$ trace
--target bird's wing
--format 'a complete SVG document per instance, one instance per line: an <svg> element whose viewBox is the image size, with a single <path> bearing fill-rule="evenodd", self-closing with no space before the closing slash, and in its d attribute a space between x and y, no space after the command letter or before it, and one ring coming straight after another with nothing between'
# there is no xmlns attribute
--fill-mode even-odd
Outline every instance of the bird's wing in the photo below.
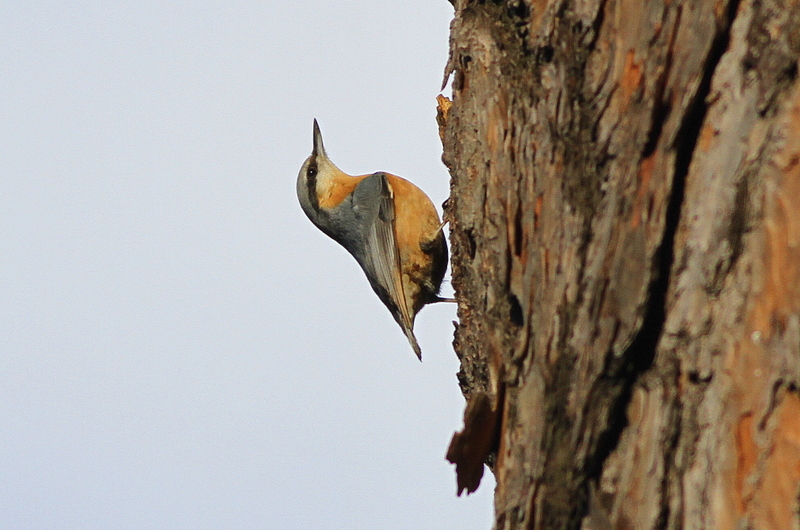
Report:
<svg viewBox="0 0 800 530"><path fill-rule="evenodd" d="M358 186L354 193L354 205L365 217L365 246L362 258L362 265L376 292L393 313L405 333L417 356L421 358L420 348L413 334L413 322L407 303L402 280L401 264L395 229L395 213L393 191L384 173L376 173L365 178Z"/></svg>

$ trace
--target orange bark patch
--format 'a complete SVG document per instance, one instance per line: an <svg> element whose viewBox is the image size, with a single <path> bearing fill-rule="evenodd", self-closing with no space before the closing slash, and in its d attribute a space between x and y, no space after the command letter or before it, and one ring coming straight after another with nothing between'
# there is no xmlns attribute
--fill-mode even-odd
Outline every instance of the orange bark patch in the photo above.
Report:
<svg viewBox="0 0 800 530"><path fill-rule="evenodd" d="M753 324L755 329L761 332L765 340L769 340L775 330L783 329L789 316L800 312L800 200L800 134L800 101L796 101L787 128L783 148L775 154L773 163L777 182L766 198L767 203L765 221L766 235L764 287L753 311Z"/></svg>
<svg viewBox="0 0 800 530"><path fill-rule="evenodd" d="M436 118L439 132L440 139L443 143L444 141L445 130L450 108L452 107L452 101L441 94L436 96L437 104L437 114Z"/></svg>
<svg viewBox="0 0 800 530"><path fill-rule="evenodd" d="M496 152L498 147L498 131L497 133L498 120L495 112L490 112L489 114L487 127L486 130L487 144L492 152Z"/></svg>
<svg viewBox="0 0 800 530"><path fill-rule="evenodd" d="M760 488L757 494L753 508L753 528L791 528L796 518L797 508L797 495L800 490L800 397L795 393L786 394L776 410L777 424L772 437L773 441L760 483Z"/></svg>
<svg viewBox="0 0 800 530"><path fill-rule="evenodd" d="M704 152L708 152L711 148L712 142L718 133L712 125L707 123L702 127L698 141L698 149Z"/></svg>
<svg viewBox="0 0 800 530"><path fill-rule="evenodd" d="M788 113L779 125L784 135L769 163L765 164L759 176L765 185L763 219L753 240L755 265L759 270L761 281L755 284L742 336L727 355L724 368L732 379L731 410L739 410L738 421L734 424L735 458L731 467L736 473L727 479L734 483L726 502L728 510L747 517L752 528L791 528L792 521L796 520L798 492L800 488L800 399L796 393L783 394L776 405L768 399L777 375L773 361L775 349L785 347L787 327L800 311L800 177L800 97L796 96Z"/></svg>
<svg viewBox="0 0 800 530"><path fill-rule="evenodd" d="M735 498L737 514L740 515L745 512L746 498L750 496L747 480L754 468L757 459L758 449L753 438L753 418L751 413L747 413L740 418L736 428L735 436L736 442L737 462L735 482Z"/></svg>
<svg viewBox="0 0 800 530"><path fill-rule="evenodd" d="M634 49L630 49L627 54L623 71L620 79L621 97L621 109L623 113L626 110L633 94L642 87L642 74L640 65L636 62Z"/></svg>
<svg viewBox="0 0 800 530"><path fill-rule="evenodd" d="M534 209L534 230L538 230L540 217L542 208L543 200L543 195L539 194L536 199Z"/></svg>
<svg viewBox="0 0 800 530"><path fill-rule="evenodd" d="M642 219L643 205L648 194L650 182L655 165L655 152L652 155L642 160L639 169L639 186L636 193L632 207L631 220L631 228L636 229Z"/></svg>

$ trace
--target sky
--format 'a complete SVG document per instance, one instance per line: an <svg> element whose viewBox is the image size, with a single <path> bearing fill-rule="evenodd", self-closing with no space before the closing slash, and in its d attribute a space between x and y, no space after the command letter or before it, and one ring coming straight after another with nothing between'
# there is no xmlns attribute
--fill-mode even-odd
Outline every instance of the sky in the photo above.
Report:
<svg viewBox="0 0 800 530"><path fill-rule="evenodd" d="M494 481L488 471L477 494L456 498L454 469L444 458L451 435L462 427L463 400L455 376L459 364L451 346L455 304L429 305L418 315L416 329L425 361L418 362L398 326L373 292L353 258L305 219L295 196L296 173L311 150L312 120L318 118L329 157L343 170L354 175L386 170L410 179L426 191L438 207L448 196L449 183L434 118L446 58L452 7L446 0L424 1L121 2L117 1L49 2L0 2L0 528L13 529L279 528L284 529L490 529Z"/></svg>

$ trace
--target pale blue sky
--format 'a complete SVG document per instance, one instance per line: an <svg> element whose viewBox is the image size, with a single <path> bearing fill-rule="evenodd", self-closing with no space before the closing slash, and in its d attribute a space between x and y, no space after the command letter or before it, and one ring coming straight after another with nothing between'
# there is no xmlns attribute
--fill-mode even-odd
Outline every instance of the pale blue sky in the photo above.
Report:
<svg viewBox="0 0 800 530"><path fill-rule="evenodd" d="M452 7L447 1L131 2L5 2L0 4L0 454L0 528L105 528L490 529L493 482L489 473L477 495L456 499L454 472L443 456L453 431L460 428L463 403L455 376L458 364L451 346L455 305L440 304L423 309L416 322L425 362L419 364L403 335L348 254L311 225L298 206L293 188L298 170L311 148L312 118L319 119L328 153L339 167L353 174L385 170L405 176L426 190L438 207L447 196L449 176L441 163L434 108L445 62Z"/></svg>

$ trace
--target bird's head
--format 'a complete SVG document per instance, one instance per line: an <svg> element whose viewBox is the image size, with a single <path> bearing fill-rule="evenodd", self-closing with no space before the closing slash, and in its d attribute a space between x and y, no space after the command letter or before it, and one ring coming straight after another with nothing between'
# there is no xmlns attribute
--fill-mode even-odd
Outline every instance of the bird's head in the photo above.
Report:
<svg viewBox="0 0 800 530"><path fill-rule="evenodd" d="M311 155L305 160L298 175L297 184L297 194L302 207L306 214L313 220L319 213L321 199L334 184L336 180L348 177L326 156L320 129L316 119L313 123L313 146Z"/></svg>

